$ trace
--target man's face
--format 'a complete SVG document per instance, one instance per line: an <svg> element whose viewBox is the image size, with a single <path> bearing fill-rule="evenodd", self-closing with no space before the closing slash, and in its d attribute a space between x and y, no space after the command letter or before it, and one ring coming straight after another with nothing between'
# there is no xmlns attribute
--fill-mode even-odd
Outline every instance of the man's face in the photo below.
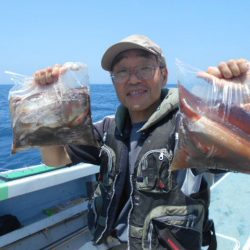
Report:
<svg viewBox="0 0 250 250"><path fill-rule="evenodd" d="M146 121L149 117L155 110L158 106L160 102L160 95L162 87L166 84L167 76L167 68L160 68L156 58L154 55L147 56L143 55L142 50L129 50L122 53L121 58L114 66L112 72L113 77L113 81L118 97L122 104L128 109L131 119L132 123Z"/></svg>

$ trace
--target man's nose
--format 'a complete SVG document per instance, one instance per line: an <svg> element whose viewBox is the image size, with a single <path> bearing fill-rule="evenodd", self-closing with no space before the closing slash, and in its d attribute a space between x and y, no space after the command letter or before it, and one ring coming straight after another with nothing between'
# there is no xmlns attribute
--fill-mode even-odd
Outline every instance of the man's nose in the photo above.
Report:
<svg viewBox="0 0 250 250"><path fill-rule="evenodd" d="M134 84L138 84L136 83L140 82L140 80L137 75L137 72L135 71L131 71L129 75L129 80L128 78L129 83Z"/></svg>

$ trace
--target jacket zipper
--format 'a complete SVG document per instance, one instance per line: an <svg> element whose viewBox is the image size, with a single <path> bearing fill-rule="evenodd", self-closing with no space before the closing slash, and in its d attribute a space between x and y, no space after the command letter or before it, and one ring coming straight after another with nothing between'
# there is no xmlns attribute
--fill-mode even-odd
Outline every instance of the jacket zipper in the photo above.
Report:
<svg viewBox="0 0 250 250"><path fill-rule="evenodd" d="M144 154L141 160L140 161L139 165L141 165L141 164L148 156L149 155L153 153L160 153L158 158L160 159L158 160L162 161L164 158L164 156L168 159L169 163L171 162L173 155L171 151L169 153L166 148L161 148L163 149L157 149L151 150ZM144 166L143 168L142 166L142 170L145 170Z"/></svg>

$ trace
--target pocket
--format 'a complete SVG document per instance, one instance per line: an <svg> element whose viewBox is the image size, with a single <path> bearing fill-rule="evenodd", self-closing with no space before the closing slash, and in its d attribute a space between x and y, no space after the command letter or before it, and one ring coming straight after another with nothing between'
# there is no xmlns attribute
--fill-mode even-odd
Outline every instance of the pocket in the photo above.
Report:
<svg viewBox="0 0 250 250"><path fill-rule="evenodd" d="M101 150L99 156L101 159L100 169L99 178L99 182L103 183L104 186L108 186L112 184L115 176L116 175L118 171L116 168L116 158L115 153L113 149L104 144L101 148Z"/></svg>
<svg viewBox="0 0 250 250"><path fill-rule="evenodd" d="M140 161L138 165L136 177L136 184L137 190L146 191L150 192L154 189L162 190L166 190L168 189L168 185L167 181L169 177L170 173L169 170L169 166L172 159L172 151L167 151L166 147L161 149L157 149L148 151L146 154L144 154Z"/></svg>
<svg viewBox="0 0 250 250"><path fill-rule="evenodd" d="M93 235L96 235L97 230L102 230L106 227L107 213L110 204L112 193L111 189L101 184L99 184L92 199L89 201L88 208L88 226L90 230Z"/></svg>
<svg viewBox="0 0 250 250"><path fill-rule="evenodd" d="M170 230L166 227L165 227L160 223L156 221L158 220L153 220L154 228L156 232L157 238L157 239L159 242L159 247L157 248L163 247L164 249L177 250L175 249L182 250L186 250L180 243L173 235ZM192 247L191 249L193 249Z"/></svg>
<svg viewBox="0 0 250 250"><path fill-rule="evenodd" d="M98 184L95 190L93 195L90 200L88 206L88 226L93 235L94 234L98 226L105 227L106 219L106 212L110 201L113 194L113 187L115 176L115 154L113 150L109 147L107 145L103 145L101 149L99 157L101 158L100 171L99 170Z"/></svg>
<svg viewBox="0 0 250 250"><path fill-rule="evenodd" d="M197 250L201 248L201 233L193 228L188 226L172 224L167 221L167 222L160 220L154 219L152 220L153 228L154 228L157 235L157 239L159 240L160 245L164 246L162 247L167 247L167 249L180 249L180 250L184 249ZM181 218L185 220L187 218ZM190 222L189 218L188 221Z"/></svg>
<svg viewBox="0 0 250 250"><path fill-rule="evenodd" d="M145 249L161 249L162 247L166 249L188 249L195 250L201 249L202 239L202 230L204 218L204 207L199 204L195 205L170 207L163 206L157 207L150 212L145 221L144 227L143 238L143 242Z"/></svg>

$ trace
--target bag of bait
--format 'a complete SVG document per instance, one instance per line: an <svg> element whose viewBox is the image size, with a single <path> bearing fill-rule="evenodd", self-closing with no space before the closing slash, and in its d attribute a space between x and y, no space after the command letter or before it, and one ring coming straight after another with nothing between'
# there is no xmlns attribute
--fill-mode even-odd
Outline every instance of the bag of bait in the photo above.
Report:
<svg viewBox="0 0 250 250"><path fill-rule="evenodd" d="M50 85L42 86L34 83L33 78L10 72L5 72L10 75L15 84L9 91L9 103L12 120L13 136L13 140L12 153L32 147L41 146L75 144L97 146L97 142L94 136L90 105L90 91L89 86L87 65L80 63L69 62L62 65L62 72L59 76L58 81Z"/></svg>
<svg viewBox="0 0 250 250"><path fill-rule="evenodd" d="M250 174L250 77L250 70L242 76L228 80L220 79L205 72L187 65L179 61L177 62L178 72L178 85L180 110L179 119L179 128L177 136L177 141L174 158L170 169L175 170L186 168L211 169L217 169L229 171L241 172Z"/></svg>

